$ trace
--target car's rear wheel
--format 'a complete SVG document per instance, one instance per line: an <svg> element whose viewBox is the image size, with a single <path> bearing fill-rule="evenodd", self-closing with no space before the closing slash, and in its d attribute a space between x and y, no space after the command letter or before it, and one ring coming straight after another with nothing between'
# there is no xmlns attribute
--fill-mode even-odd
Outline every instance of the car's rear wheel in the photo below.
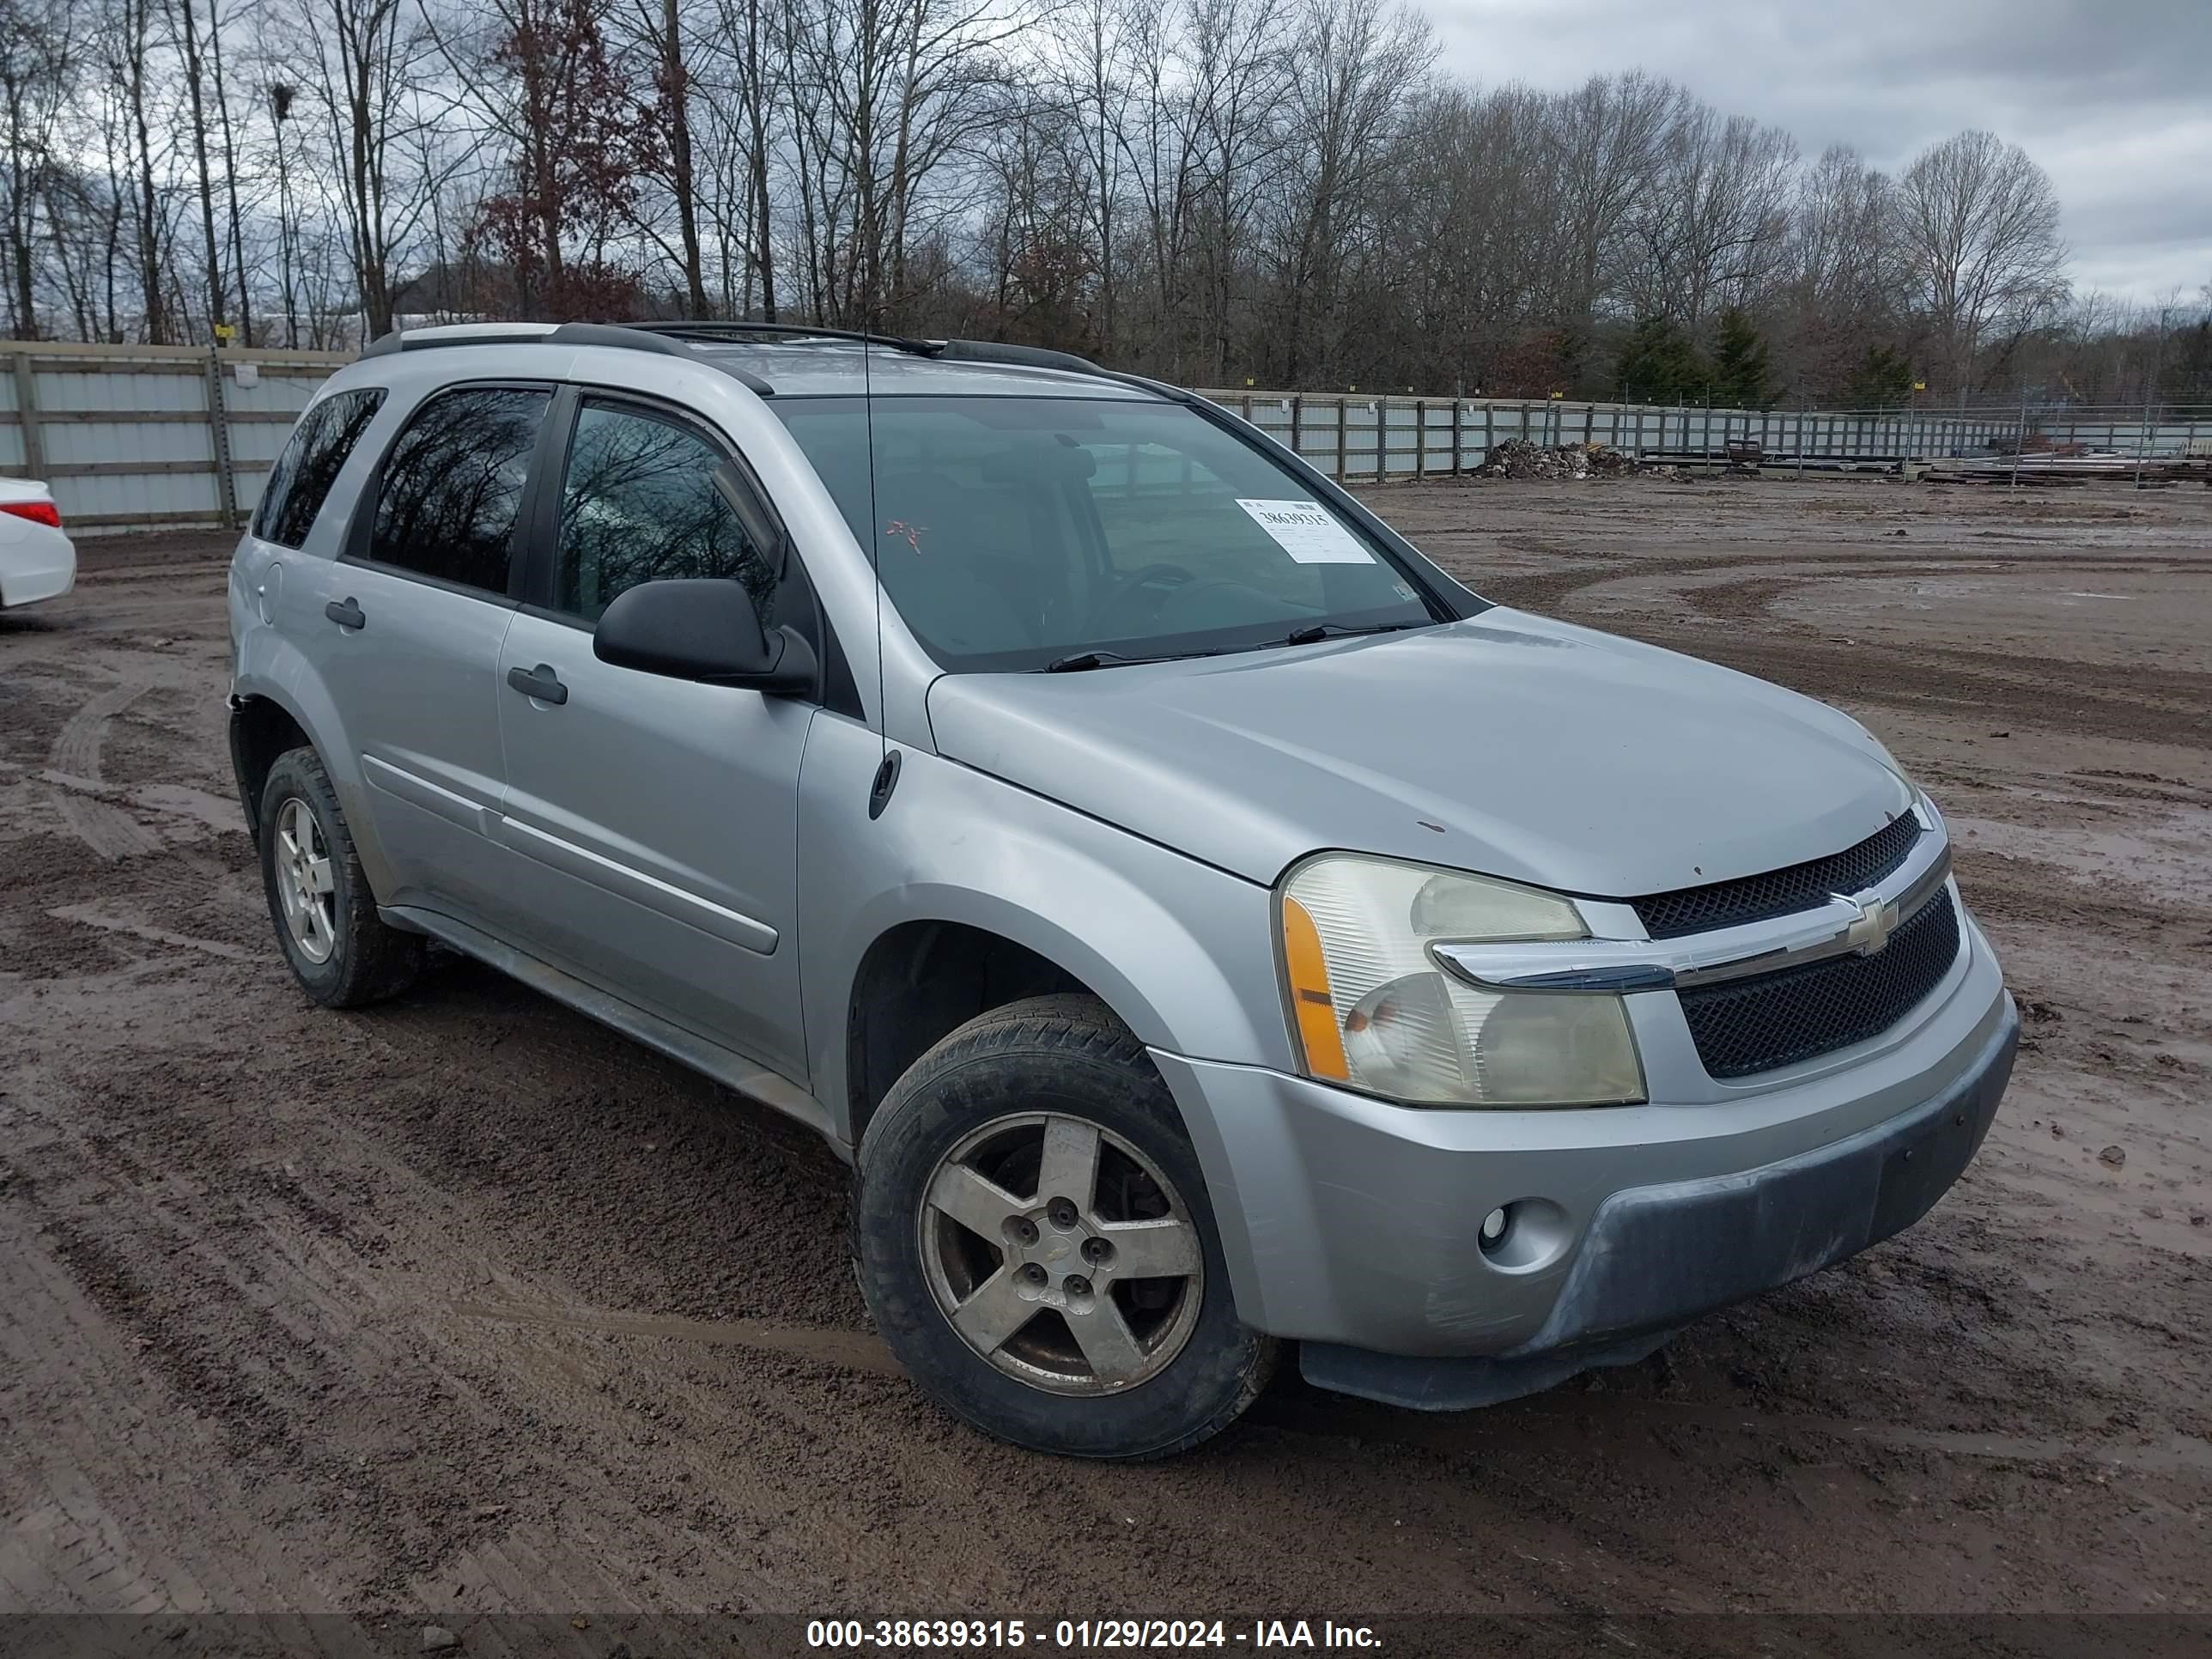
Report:
<svg viewBox="0 0 2212 1659"><path fill-rule="evenodd" d="M1124 1460L1163 1455L1198 1443L1231 1423L1256 1397L1273 1365L1276 1344L1237 1322L1215 1227L1197 1162L1166 1089L1139 1043L1095 998L1065 995L1027 1000L970 1020L925 1054L892 1089L864 1139L855 1221L862 1287L882 1334L926 1392L951 1411L989 1432L1034 1449Z"/></svg>
<svg viewBox="0 0 2212 1659"><path fill-rule="evenodd" d="M299 983L315 1001L331 1006L357 1006L387 998L405 988L420 970L425 947L422 938L392 928L380 918L341 807L319 758L311 748L298 748L281 755L270 768L260 799L258 851L265 892L278 941Z"/></svg>

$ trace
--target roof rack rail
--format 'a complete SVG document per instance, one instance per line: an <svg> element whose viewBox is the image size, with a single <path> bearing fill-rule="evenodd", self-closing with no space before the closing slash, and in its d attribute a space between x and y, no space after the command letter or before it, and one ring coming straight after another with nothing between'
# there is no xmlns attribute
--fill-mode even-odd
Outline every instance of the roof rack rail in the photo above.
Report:
<svg viewBox="0 0 2212 1659"><path fill-rule="evenodd" d="M945 343L816 325L736 320L651 322L627 325L662 337L729 340L757 336L827 338L880 345L916 356L936 358L945 349Z"/></svg>
<svg viewBox="0 0 2212 1659"><path fill-rule="evenodd" d="M362 354L366 357L409 351L473 345L514 344L608 344L680 355L683 349L668 341L617 325L574 322L544 325L523 323L485 325L479 332L465 331L467 325L447 325L422 330L390 331L371 343Z"/></svg>
<svg viewBox="0 0 2212 1659"><path fill-rule="evenodd" d="M1179 401L1194 401L1191 394L1152 380L1113 371L1077 354L1012 343L961 339L927 340L813 325L737 320L649 322L625 324L568 322L534 333L528 324L493 324L473 334L460 328L389 332L371 343L362 354L366 357L453 346L534 343L625 348L691 357L684 343L737 342L761 337L840 340L877 345L933 360L1054 369L1136 386ZM773 395L773 386L758 376L725 362L714 365L763 397Z"/></svg>
<svg viewBox="0 0 2212 1659"><path fill-rule="evenodd" d="M364 358L408 351L472 345L525 344L616 347L689 358L693 355L674 338L646 326L569 321L552 326L541 333L527 331L528 325L493 325L478 333L417 331L411 334L396 330L377 338L362 353ZM762 397L773 395L773 386L758 376L723 363L714 366Z"/></svg>
<svg viewBox="0 0 2212 1659"><path fill-rule="evenodd" d="M1110 373L1095 362L1074 354L1054 349L1006 343L952 339L942 343L939 354L943 360L1052 368L1101 376Z"/></svg>
<svg viewBox="0 0 2212 1659"><path fill-rule="evenodd" d="M1108 368L1079 355L1049 349L1000 342L950 340L944 343L944 360L1060 369L1145 390L1170 401L1206 409L1212 408L1206 399L1184 388L1146 376Z"/></svg>

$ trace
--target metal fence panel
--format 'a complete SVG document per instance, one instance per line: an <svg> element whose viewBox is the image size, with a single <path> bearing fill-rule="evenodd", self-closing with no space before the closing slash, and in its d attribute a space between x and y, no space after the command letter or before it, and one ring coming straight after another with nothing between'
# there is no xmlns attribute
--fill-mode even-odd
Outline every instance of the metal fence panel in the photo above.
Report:
<svg viewBox="0 0 2212 1659"><path fill-rule="evenodd" d="M1331 476L1352 483L1450 476L1479 466L1494 445L1518 438L1547 444L1600 443L1643 457L1699 465L1721 465L1731 438L1759 441L1770 465L1799 470L1878 466L2046 444L2145 455L2187 455L2212 445L2212 410L2201 421L2149 420L2147 410L1981 409L1876 411L1713 410L1560 400L1475 399L1260 391L1206 392ZM75 533L171 524L240 522L251 511L296 414L349 354L0 342L0 475L45 477ZM1162 482L1143 475L1122 482L1138 489ZM210 407L211 386L220 403L221 428ZM228 477L216 470L227 453Z"/></svg>
<svg viewBox="0 0 2212 1659"><path fill-rule="evenodd" d="M197 522L237 525L250 511L295 417L324 378L351 358L349 354L223 350L219 355L185 348L106 347L41 342L0 342L0 474L39 476L48 483L74 534ZM211 408L211 362L220 373L212 393L221 410ZM218 458L228 453L228 478L217 472Z"/></svg>

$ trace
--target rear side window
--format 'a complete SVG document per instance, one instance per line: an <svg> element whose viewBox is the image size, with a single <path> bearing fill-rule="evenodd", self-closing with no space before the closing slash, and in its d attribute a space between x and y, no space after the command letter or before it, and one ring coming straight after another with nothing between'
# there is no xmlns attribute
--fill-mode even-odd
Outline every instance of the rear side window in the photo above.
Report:
<svg viewBox="0 0 2212 1659"><path fill-rule="evenodd" d="M776 574L749 538L713 481L724 457L706 438L678 424L636 410L587 403L580 412L564 476L555 602L560 611L594 623L617 594L644 581L672 578L726 578L740 581L752 598L765 631L776 626Z"/></svg>
<svg viewBox="0 0 2212 1659"><path fill-rule="evenodd" d="M442 392L423 404L386 458L367 557L442 581L503 595L507 592L517 522L533 450L550 398L548 391L511 387L471 387Z"/></svg>
<svg viewBox="0 0 2212 1659"><path fill-rule="evenodd" d="M271 471L257 508L252 533L260 539L295 549L302 545L337 477L385 398L383 388L336 392L314 404L301 416Z"/></svg>

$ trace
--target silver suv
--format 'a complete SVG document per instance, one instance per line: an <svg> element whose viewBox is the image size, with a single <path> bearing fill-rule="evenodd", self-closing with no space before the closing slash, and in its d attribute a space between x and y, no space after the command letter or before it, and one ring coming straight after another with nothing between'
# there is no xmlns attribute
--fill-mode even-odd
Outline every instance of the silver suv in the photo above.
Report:
<svg viewBox="0 0 2212 1659"><path fill-rule="evenodd" d="M1942 818L1866 730L1831 708L1701 661L1484 602L1293 453L1198 397L1047 351L743 325L428 330L386 339L333 378L300 421L231 569L231 748L282 950L310 997L349 1006L399 992L440 941L812 1126L856 1166L854 1246L874 1321L921 1388L966 1420L1025 1446L1094 1457L1151 1457L1198 1443L1250 1405L1288 1340L1316 1385L1429 1410L1477 1407L1645 1355L1697 1315L1840 1261L1926 1212L1977 1150L2009 1074L2018 1022L1989 945L1959 901Z"/></svg>

